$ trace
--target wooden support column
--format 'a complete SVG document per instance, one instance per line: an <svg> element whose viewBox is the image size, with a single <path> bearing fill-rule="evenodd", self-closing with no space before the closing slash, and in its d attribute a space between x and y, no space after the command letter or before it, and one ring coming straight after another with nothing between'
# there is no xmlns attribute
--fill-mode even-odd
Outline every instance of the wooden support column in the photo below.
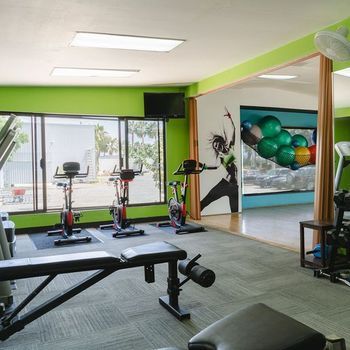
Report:
<svg viewBox="0 0 350 350"><path fill-rule="evenodd" d="M191 97L189 100L189 129L190 155L190 159L195 159L193 160L199 161L198 136L198 131L197 108L197 102L195 98ZM191 175L190 186L189 184L190 192L190 217L196 220L201 220L200 201L200 190L199 175Z"/></svg>
<svg viewBox="0 0 350 350"><path fill-rule="evenodd" d="M333 112L332 79L332 61L324 56L320 55L319 90L318 114L317 135L317 149L316 164L315 187L314 220L331 221L334 219L334 204L333 200L334 192L334 156L333 125ZM314 232L313 238L314 244L319 243L320 239L318 232Z"/></svg>

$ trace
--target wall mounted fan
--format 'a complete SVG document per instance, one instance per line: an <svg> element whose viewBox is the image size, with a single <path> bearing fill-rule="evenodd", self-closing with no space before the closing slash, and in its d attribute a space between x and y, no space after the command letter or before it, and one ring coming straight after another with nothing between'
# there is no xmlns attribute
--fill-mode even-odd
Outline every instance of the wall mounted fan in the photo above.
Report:
<svg viewBox="0 0 350 350"><path fill-rule="evenodd" d="M350 60L350 42L347 38L348 34L348 30L345 26L341 26L337 31L321 31L315 34L314 41L315 45L320 52L325 56L332 60L337 61L345 61Z"/></svg>

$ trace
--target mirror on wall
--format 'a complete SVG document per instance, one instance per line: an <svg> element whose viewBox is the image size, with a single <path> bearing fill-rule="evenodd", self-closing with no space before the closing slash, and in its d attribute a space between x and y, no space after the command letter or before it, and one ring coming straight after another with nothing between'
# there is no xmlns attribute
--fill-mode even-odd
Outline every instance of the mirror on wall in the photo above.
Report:
<svg viewBox="0 0 350 350"><path fill-rule="evenodd" d="M309 162L310 158L304 161L299 157L300 169L291 170L291 164L286 164L267 154L265 158L263 152L256 149L257 142L250 145L241 141L241 123L246 120L260 128L259 119L269 115L276 117L280 123L280 128L285 130L291 139L297 134L307 142L299 147L307 148L314 145L313 136L317 124L319 56L315 56L266 73L262 76L251 78L227 88L198 98L199 155L201 161L209 164L218 163L220 157L212 151L210 142L217 134L232 141L232 131L227 119L227 111L229 112L236 131L234 148L232 153L237 171L236 176L239 187L239 210L243 215L237 215L231 209L229 195L221 195L201 212L204 220L214 221L212 214L235 214L228 216L226 224L224 217L220 217L216 223L222 228L224 224L234 231L295 248L299 248L299 221L312 219L314 191L315 166ZM220 186L224 189L224 181L228 181L227 170L223 165L217 170L201 174L200 181L201 201ZM271 228L265 232L261 227L271 227L276 226L276 233ZM256 136L259 141L264 137L262 130Z"/></svg>
<svg viewBox="0 0 350 350"><path fill-rule="evenodd" d="M315 150L313 138L317 124L318 84L318 75L319 57L309 59L252 79L232 89L244 96L244 102L250 102L250 111L248 105L240 108L241 122L248 120L256 124L255 128L261 133L261 121L264 116L271 115L278 119L281 124L282 133L275 139L276 143L268 137L265 143L251 144L247 142L242 142L242 195L267 194L286 192L305 192L314 190L315 166L314 167ZM296 154L293 161L291 153L290 161L285 157L281 147L288 144L305 147L309 149L294 147ZM273 126L270 122L265 125L265 129ZM276 156L269 158L276 148ZM289 148L285 147L287 153Z"/></svg>

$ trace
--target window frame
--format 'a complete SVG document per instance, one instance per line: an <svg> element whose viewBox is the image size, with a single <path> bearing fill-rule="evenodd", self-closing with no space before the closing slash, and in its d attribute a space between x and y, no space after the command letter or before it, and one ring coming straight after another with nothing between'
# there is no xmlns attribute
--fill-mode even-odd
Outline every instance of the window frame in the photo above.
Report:
<svg viewBox="0 0 350 350"><path fill-rule="evenodd" d="M161 136L163 140L163 150L160 149L160 142L158 142L158 152L162 152L163 160L163 176L160 176L159 194L165 199L154 202L148 202L128 204L128 207L138 207L158 205L162 205L167 204L166 173L167 169L166 148L166 120L163 118L149 118L145 119L141 117L129 116L115 116L109 115L81 114L49 113L24 112L4 111L0 111L0 116L6 116L13 114L19 117L23 117L34 118L34 122L31 123L31 131L34 136L32 147L32 156L34 151L38 151L39 147L38 137L42 138L40 150L41 154L41 159L32 159L32 168L33 182L32 186L37 197L42 196L42 198L33 200L32 210L14 211L9 212L14 215L19 214L54 213L59 211L61 207L53 208L47 208L47 183L46 160L46 127L45 122L46 118L58 118L67 119L71 118L78 119L109 120L115 121L118 126L118 137L120 141L121 129L121 122L125 121L125 158L122 163L127 164L129 160L128 147L129 142L127 133L129 120L144 121L154 121L158 122L158 140ZM74 209L81 210L99 210L106 209L110 203L106 203L106 205L101 206L77 207ZM38 165L42 170L41 180L43 184L42 194L37 193L38 183L38 173L37 169ZM43 208L38 210L37 206L39 200L43 200ZM38 118L40 121L38 124L40 127L39 133L36 128ZM119 157L120 162L122 156L120 152ZM162 123L162 131L159 129ZM37 158L37 152L34 157ZM113 199L111 195L111 201Z"/></svg>

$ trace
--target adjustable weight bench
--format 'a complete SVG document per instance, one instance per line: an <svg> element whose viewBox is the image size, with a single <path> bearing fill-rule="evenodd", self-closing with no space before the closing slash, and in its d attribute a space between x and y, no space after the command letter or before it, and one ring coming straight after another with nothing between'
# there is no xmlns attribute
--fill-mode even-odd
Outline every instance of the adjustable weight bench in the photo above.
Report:
<svg viewBox="0 0 350 350"><path fill-rule="evenodd" d="M178 299L180 292L180 287L190 279L204 287L208 287L214 283L215 275L212 271L194 262L201 256L197 255L193 260L187 259L187 252L167 242L156 242L125 249L118 258L104 251L98 251L70 254L0 261L0 281L44 276L48 277L39 284L35 290L31 293L9 313L2 316L0 320L0 340L5 340L15 333L21 330L28 324L116 271L126 269L143 266L145 274L145 281L151 283L155 281L154 268L156 264L168 263L167 296L159 298L159 303L179 319L189 318L190 314L179 307ZM57 275L62 274L98 270L78 283L22 315L18 315ZM180 271L188 277L181 283L178 277L177 268L178 260L182 260Z"/></svg>

